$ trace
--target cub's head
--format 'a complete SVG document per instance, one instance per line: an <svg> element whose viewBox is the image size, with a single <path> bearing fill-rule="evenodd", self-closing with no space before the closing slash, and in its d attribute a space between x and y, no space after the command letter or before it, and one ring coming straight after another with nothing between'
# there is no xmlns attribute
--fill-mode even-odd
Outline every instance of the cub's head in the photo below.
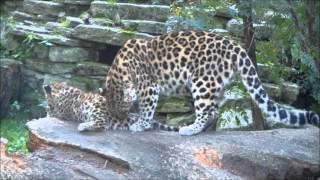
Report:
<svg viewBox="0 0 320 180"><path fill-rule="evenodd" d="M128 114L133 104L137 99L136 90L133 83L129 83L117 82L109 76L107 78L107 83L105 95L107 102L107 107L109 111L112 115L113 116L119 119L124 119L128 117Z"/></svg>
<svg viewBox="0 0 320 180"><path fill-rule="evenodd" d="M79 94L81 91L79 89L72 87L69 86L64 83L54 83L47 85L43 85L43 89L48 106L47 107L47 111L48 115L55 116L64 109L68 107L65 106L67 106L66 102L74 95Z"/></svg>

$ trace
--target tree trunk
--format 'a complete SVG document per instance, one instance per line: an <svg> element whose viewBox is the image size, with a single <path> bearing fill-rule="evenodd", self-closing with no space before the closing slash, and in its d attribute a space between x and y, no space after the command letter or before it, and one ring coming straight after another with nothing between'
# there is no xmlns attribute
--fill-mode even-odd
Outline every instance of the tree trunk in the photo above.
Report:
<svg viewBox="0 0 320 180"><path fill-rule="evenodd" d="M253 22L252 17L252 0L240 0L240 10L242 17L244 30L243 28L244 35L244 39L245 47L252 62L257 69L256 54L255 55L256 48L254 34ZM255 104L254 100L251 99L251 106L253 121L253 128L256 130L261 130L265 129L265 125L263 116L262 115L261 111L257 105Z"/></svg>

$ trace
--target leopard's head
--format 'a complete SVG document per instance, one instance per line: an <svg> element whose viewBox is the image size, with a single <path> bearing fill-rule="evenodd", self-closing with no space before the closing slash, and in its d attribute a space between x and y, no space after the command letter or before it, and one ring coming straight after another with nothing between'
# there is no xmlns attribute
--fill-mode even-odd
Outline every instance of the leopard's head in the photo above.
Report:
<svg viewBox="0 0 320 180"><path fill-rule="evenodd" d="M112 77L108 76L112 74L108 74L107 80L106 93L107 106L108 110L112 115L113 116L119 119L124 119L128 117L128 114L130 109L137 98L136 91L134 86L133 83L126 83L118 81L115 81Z"/></svg>
<svg viewBox="0 0 320 180"><path fill-rule="evenodd" d="M68 86L66 83L54 83L46 85L48 84L43 85L43 89L47 103L47 107L46 110L48 114L48 115L57 117L57 116L62 110L66 108L64 105L66 100L71 96L74 94L80 93L80 91L79 89Z"/></svg>

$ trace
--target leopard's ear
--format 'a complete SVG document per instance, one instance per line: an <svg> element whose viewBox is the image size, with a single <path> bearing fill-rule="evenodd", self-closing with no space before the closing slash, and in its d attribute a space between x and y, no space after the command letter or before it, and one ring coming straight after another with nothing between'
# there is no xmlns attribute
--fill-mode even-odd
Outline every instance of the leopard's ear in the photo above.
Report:
<svg viewBox="0 0 320 180"><path fill-rule="evenodd" d="M98 92L99 94L104 96L106 93L106 88L98 88Z"/></svg>
<svg viewBox="0 0 320 180"><path fill-rule="evenodd" d="M51 95L52 90L50 86L51 85L43 85L43 88L46 94Z"/></svg>

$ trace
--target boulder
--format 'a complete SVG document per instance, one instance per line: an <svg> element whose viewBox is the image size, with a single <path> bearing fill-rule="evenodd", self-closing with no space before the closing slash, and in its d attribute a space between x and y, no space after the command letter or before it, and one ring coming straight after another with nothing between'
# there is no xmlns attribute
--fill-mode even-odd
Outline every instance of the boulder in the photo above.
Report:
<svg viewBox="0 0 320 180"><path fill-rule="evenodd" d="M91 3L90 12L91 10L93 16L96 17L106 17L110 19L114 19L114 17L117 13L119 15L121 19L142 20L148 20L164 22L166 21L170 13L170 7L166 5L150 5L142 4L120 3L116 3L105 1L94 1Z"/></svg>
<svg viewBox="0 0 320 180"><path fill-rule="evenodd" d="M20 91L21 83L21 67L22 63L18 61L12 59L8 59L2 58L0 60L0 111L0 118L5 117L8 110L10 104L12 100L18 99Z"/></svg>
<svg viewBox="0 0 320 180"><path fill-rule="evenodd" d="M320 144L319 139L319 131L317 128L295 129L282 129L262 131L234 131L204 132L196 136L188 137L184 137L175 132L155 131L151 131L136 133L132 133L128 131L113 131L89 132L81 133L77 132L77 122L63 121L53 118L41 118L27 123L27 127L30 133L29 147L34 151L44 146L48 147L52 146L56 148L70 147L99 155L107 160L107 166L110 161L113 165L126 170L121 173L111 170L114 179L211 179L303 179L307 178L316 179L319 175L320 156L319 153ZM82 169L86 171L86 175L99 179L101 173L111 172L108 170L103 170L98 173L93 172L89 169ZM87 161L86 156L82 156L82 161Z"/></svg>
<svg viewBox="0 0 320 180"><path fill-rule="evenodd" d="M76 26L72 34L73 37L85 40L108 44L112 45L121 46L129 39L135 38L148 39L149 39L153 38L153 36L145 33L141 33L134 31L130 31L118 28L107 27L95 25L81 25L83 24Z"/></svg>

